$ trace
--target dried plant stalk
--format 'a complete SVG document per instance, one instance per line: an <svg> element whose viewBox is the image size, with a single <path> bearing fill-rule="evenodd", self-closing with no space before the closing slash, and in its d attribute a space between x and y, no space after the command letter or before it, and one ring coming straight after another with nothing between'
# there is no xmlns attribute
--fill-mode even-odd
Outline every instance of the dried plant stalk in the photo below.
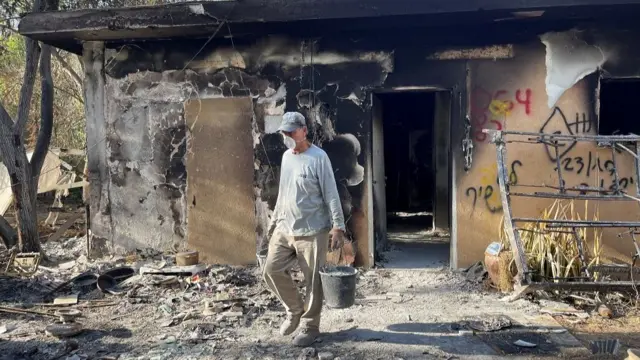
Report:
<svg viewBox="0 0 640 360"><path fill-rule="evenodd" d="M581 272L581 268L600 264L602 232L600 229L577 229L578 234L583 240L585 247L585 265L580 258L576 239L569 228L549 229L547 223L527 223L518 230L520 235L529 268L534 279L538 281L567 278L575 278L583 276ZM589 218L589 203L585 200L584 214L579 214L573 199L569 201L556 200L540 214L539 219L544 220L581 220ZM505 250L510 250L510 243L504 225L504 218L501 222L500 240ZM597 206L592 220L598 220L599 212ZM551 230L559 230L564 231L559 233ZM514 269L514 266L509 266L509 269ZM591 248L586 246L591 243Z"/></svg>

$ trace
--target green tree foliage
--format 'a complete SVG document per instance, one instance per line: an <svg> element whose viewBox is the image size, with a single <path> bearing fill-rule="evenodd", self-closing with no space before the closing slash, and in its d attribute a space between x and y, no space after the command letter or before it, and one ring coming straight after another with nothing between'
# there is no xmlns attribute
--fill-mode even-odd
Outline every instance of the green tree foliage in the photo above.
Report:
<svg viewBox="0 0 640 360"><path fill-rule="evenodd" d="M68 148L82 148L85 142L84 127L82 63L76 55L62 53L48 45L21 37L16 31L20 15L27 11L70 10L81 8L95 8L152 5L177 2L169 0L0 0L0 156L9 173L17 222L15 228L0 215L0 236L8 248L17 245L23 251L40 251L37 221L37 183L47 151L52 146ZM29 148L35 149L31 161L26 157Z"/></svg>
<svg viewBox="0 0 640 360"><path fill-rule="evenodd" d="M77 56L58 50L54 54L52 65L52 75L55 86L54 103L54 128L51 143L51 147L72 148L81 148L85 146L83 97L82 84L83 69L80 60ZM25 49L24 39L14 31L17 27L20 15L31 9L33 0L0 0L0 100L10 115L15 117L19 98L19 91L24 73ZM59 10L67 10L145 6L184 2L184 0L59 0ZM26 140L29 147L33 147L38 132L40 108L40 90L36 86L32 100L29 123L27 130Z"/></svg>
<svg viewBox="0 0 640 360"><path fill-rule="evenodd" d="M85 139L84 128L85 124L83 102L82 85L71 72L81 76L83 72L78 58L71 54L59 54L60 58L65 62L57 61L55 55L52 64L52 76L54 80L54 128L51 143L51 147L74 148L80 149L85 147ZM0 99L10 115L15 118L17 111L20 87L24 76L25 52L25 46L24 39L18 34L12 32L0 38ZM29 120L26 131L25 140L29 148L33 148L38 131L40 116L40 87L35 87L31 104ZM67 65L70 69L64 69ZM35 82L39 83L39 77Z"/></svg>

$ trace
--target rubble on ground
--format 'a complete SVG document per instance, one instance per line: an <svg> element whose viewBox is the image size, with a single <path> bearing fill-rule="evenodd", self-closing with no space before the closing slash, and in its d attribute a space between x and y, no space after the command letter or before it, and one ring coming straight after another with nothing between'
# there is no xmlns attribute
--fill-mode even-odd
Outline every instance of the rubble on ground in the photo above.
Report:
<svg viewBox="0 0 640 360"><path fill-rule="evenodd" d="M485 268L482 262L477 262L464 270L465 276L468 281L477 283L478 284L482 283L486 280L488 276L488 272Z"/></svg>
<svg viewBox="0 0 640 360"><path fill-rule="evenodd" d="M278 301L262 284L259 267L205 266L199 264L177 267L175 254L165 254L149 249L142 249L128 255L91 259L86 258L86 239L81 237L42 244L47 257L34 276L19 278L3 278L0 283L0 359L71 360L97 359L148 360L211 358L238 359L353 359L354 348L329 341L315 344L309 349L294 348L289 341L276 335L284 313ZM400 275L384 268L359 272L356 304L351 310L333 310L324 322L335 328L339 322L337 337L368 345L386 341L388 329L371 330L362 328L363 322L370 321L372 329L379 325L374 320L361 318L360 314L369 312L372 317L392 318L408 327L434 323L445 333L456 332L460 335L506 332L518 327L518 321L500 316L498 307L491 313L486 312L487 296L493 296L498 305L497 294L489 295L483 283L487 275L480 264L465 272L449 271L405 272ZM580 321L586 316L610 319L621 312L615 294L600 298L585 294L571 297L539 293L539 305L524 299L504 305L515 311L534 315L541 312ZM449 311L442 313L440 309L450 307L453 302L464 309L457 319ZM302 274L294 270L294 280L302 292ZM431 348L431 353L447 359L447 351ZM71 318L62 310L77 310L81 316ZM428 310L419 310L425 303L427 298Z"/></svg>
<svg viewBox="0 0 640 360"><path fill-rule="evenodd" d="M250 325L268 311L275 312L279 305L275 298L259 281L259 269L254 266L244 267L222 266L198 266L199 271L188 273L175 273L175 256L142 249L128 256L113 256L89 261L86 256L86 242L84 238L72 238L65 241L42 245L48 259L31 278L7 278L0 282L0 295L2 302L9 305L0 307L0 312L11 317L1 324L0 343L20 338L20 345L13 346L11 359L47 359L57 356L61 359L76 357L80 359L93 358L97 355L122 359L172 359L187 353L192 357L214 355L223 344L238 341L237 329ZM131 329L110 329L110 323L125 323L135 329L140 321L153 324L153 333L145 340L149 343L132 349L110 346L111 354L73 350L65 355L60 355L66 350L51 332L61 333L81 325L84 330L80 334L55 335L61 338L67 337L89 342L105 337L131 337ZM85 315L70 324L58 320L54 314L59 309L76 309ZM89 313L104 316L97 321L86 321ZM113 269L117 269L116 274L126 274L115 280L107 274ZM140 269L154 269L153 274L140 274Z"/></svg>

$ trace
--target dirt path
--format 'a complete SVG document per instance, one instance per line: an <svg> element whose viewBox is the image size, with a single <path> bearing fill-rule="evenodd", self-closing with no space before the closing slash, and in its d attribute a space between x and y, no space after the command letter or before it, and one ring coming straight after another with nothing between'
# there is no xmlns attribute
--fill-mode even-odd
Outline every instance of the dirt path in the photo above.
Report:
<svg viewBox="0 0 640 360"><path fill-rule="evenodd" d="M506 316L522 323L527 313L537 317L537 306L525 301L509 304L500 301L498 295L485 293L477 286L470 284L459 274L443 269L426 270L379 270L366 273L362 276L359 286L362 297L356 306L343 310L326 309L323 315L322 329L325 333L323 340L317 347L319 351L327 351L346 359L490 359L500 357L498 352L478 337L460 330L460 322L466 319L489 319ZM247 339L257 339L272 346L286 344L286 340L278 337L272 327L246 329ZM555 353L549 358L557 358ZM530 358L525 353L523 358Z"/></svg>

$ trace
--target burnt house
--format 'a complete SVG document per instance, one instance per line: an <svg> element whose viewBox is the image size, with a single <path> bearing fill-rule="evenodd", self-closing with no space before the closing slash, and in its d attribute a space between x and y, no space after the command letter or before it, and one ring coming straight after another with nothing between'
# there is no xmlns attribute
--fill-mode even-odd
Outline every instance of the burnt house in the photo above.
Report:
<svg viewBox="0 0 640 360"><path fill-rule="evenodd" d="M149 7L27 14L20 22L21 34L83 56L84 64L92 235L92 249L97 252L121 252L144 247L163 249L197 248L206 261L239 264L255 262L277 194L280 158L285 148L275 130L284 111L301 111L307 119L312 141L328 152L334 168L357 265L372 266L379 251L389 245L389 232L399 230L421 239L439 231L449 234L447 242L418 248L425 253L444 251L452 267L462 267L482 259L486 246L499 237L503 209L497 182L496 151L483 129L514 130L549 133L611 134L617 132L640 133L632 106L640 90L640 51L635 47L640 29L636 27L640 1L624 0L455 1L451 0L408 1L344 0L339 4L322 0L263 1L247 0L199 2ZM562 165L567 182L607 187L615 180L636 196L632 156L620 153L620 178L613 179L607 165L610 154L589 143L564 148ZM509 154L510 178L513 183L543 184L553 177L558 161L545 147L533 148L512 144ZM638 220L637 203L599 205L600 217ZM550 203L549 199L515 199L512 207L525 216L535 217ZM605 236L605 253L616 259L628 259L631 245L617 242L612 232Z"/></svg>

